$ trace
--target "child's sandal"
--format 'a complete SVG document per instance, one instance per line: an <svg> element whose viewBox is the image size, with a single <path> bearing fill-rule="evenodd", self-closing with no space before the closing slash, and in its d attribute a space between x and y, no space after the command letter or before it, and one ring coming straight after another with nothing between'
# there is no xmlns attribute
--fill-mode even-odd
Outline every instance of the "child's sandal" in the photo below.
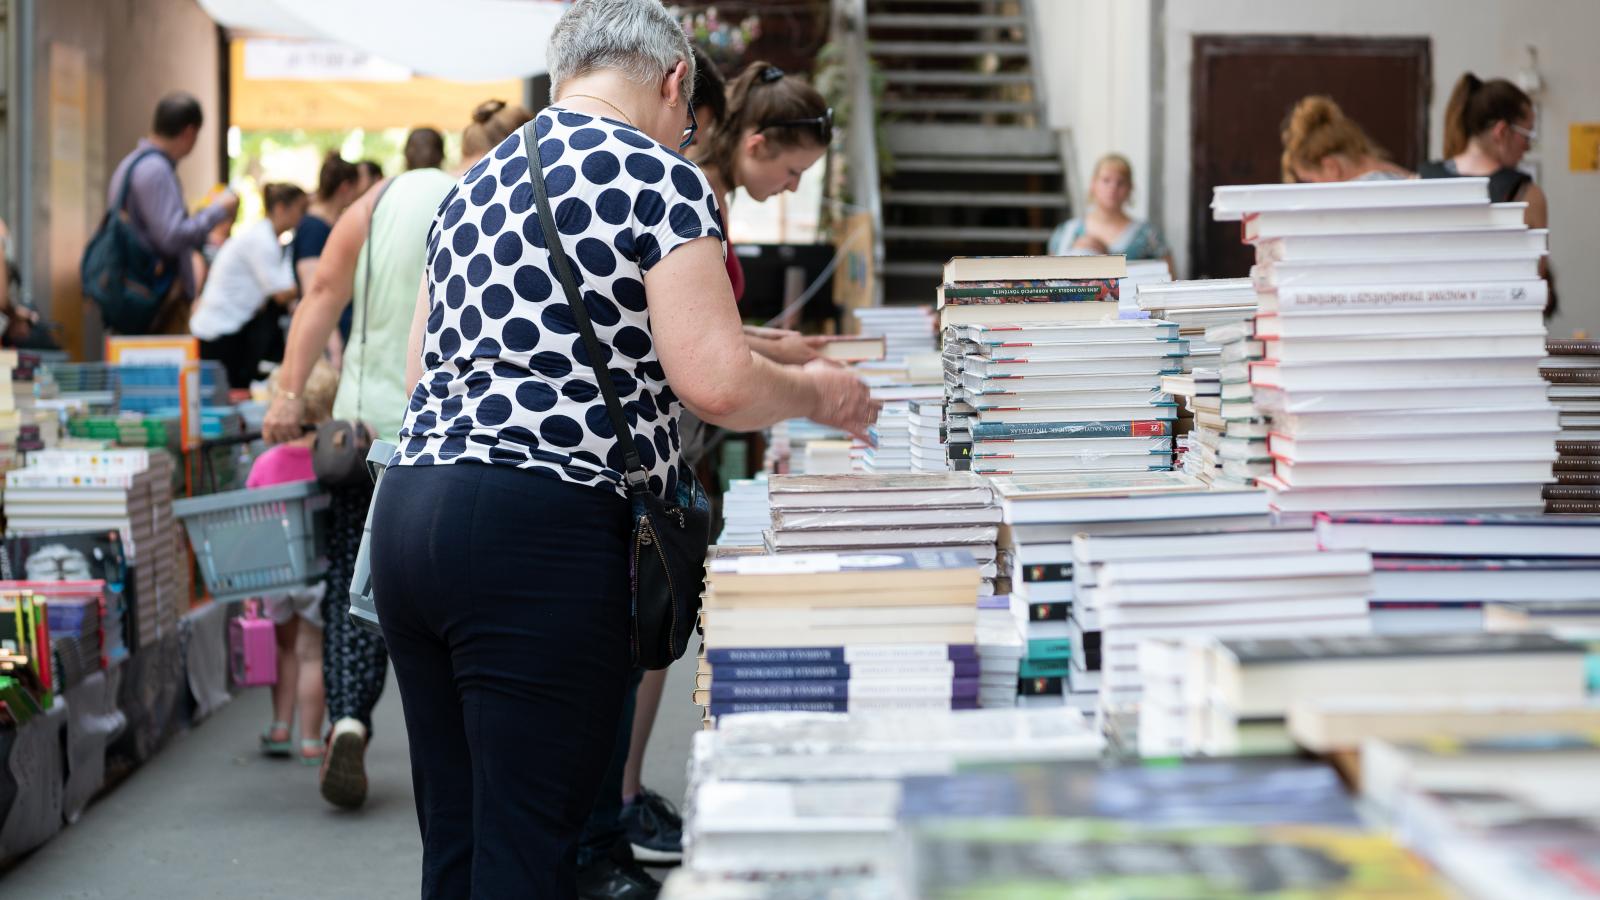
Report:
<svg viewBox="0 0 1600 900"><path fill-rule="evenodd" d="M292 744L290 739L291 727L288 723L275 721L270 725L269 730L261 735L261 749L264 754L271 757L287 757L291 755ZM276 735L282 733L282 739L276 739Z"/></svg>
<svg viewBox="0 0 1600 900"><path fill-rule="evenodd" d="M320 766L326 751L325 741L319 740L303 739L300 743L299 758L302 764L308 766Z"/></svg>

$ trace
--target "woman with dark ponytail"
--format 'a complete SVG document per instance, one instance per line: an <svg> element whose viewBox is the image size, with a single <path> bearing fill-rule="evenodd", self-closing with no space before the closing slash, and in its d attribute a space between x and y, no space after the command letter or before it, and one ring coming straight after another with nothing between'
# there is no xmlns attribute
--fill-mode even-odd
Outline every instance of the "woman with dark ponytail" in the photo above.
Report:
<svg viewBox="0 0 1600 900"><path fill-rule="evenodd" d="M1422 178L1485 176L1489 177L1489 196L1492 202L1526 201L1525 221L1529 228L1545 228L1548 224L1547 197L1537 183L1517 166L1536 140L1532 99L1518 87L1505 79L1482 80L1469 71L1456 83L1445 109L1444 161L1425 163L1418 172ZM1555 291L1552 283L1547 314L1555 308ZM1550 280L1547 262L1541 262L1541 275Z"/></svg>

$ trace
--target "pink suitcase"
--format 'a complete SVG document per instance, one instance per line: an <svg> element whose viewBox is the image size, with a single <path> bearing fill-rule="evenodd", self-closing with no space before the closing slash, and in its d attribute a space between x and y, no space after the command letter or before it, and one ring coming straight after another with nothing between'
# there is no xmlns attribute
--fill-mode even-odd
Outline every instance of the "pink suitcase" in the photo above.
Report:
<svg viewBox="0 0 1600 900"><path fill-rule="evenodd" d="M260 600L252 599L245 602L243 614L230 622L230 657L232 674L235 684L245 687L276 684L277 675L276 643L274 624L268 619L260 617Z"/></svg>

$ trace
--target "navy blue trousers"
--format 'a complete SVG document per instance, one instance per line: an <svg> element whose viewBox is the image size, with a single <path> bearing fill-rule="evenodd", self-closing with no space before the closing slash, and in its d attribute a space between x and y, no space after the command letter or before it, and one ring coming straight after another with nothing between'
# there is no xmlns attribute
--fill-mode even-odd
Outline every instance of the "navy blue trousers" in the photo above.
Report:
<svg viewBox="0 0 1600 900"><path fill-rule="evenodd" d="M406 716L419 824L423 843L422 898L566 898L575 896L574 878L579 839L612 758L630 672L629 628L628 505L615 493L509 467L463 464L389 469L376 500L372 554L375 599Z"/></svg>

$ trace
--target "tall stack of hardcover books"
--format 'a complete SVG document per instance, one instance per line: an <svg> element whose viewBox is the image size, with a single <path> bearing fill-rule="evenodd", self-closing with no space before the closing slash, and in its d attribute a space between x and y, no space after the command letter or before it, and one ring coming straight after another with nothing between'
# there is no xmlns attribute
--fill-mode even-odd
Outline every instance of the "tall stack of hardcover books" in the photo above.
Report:
<svg viewBox="0 0 1600 900"><path fill-rule="evenodd" d="M8 536L92 530L121 532L133 585L134 626L129 635L137 639L132 651L176 631L178 618L188 604L188 584L178 560L177 524L172 512L173 464L166 451L129 449L109 451L48 450L30 455L28 467L8 472L5 505Z"/></svg>
<svg viewBox="0 0 1600 900"><path fill-rule="evenodd" d="M1128 275L1125 259L1119 256L1067 257L955 257L946 263L938 296L939 326L943 332L954 326L981 324L1056 323L1084 323L1116 318L1120 279Z"/></svg>
<svg viewBox="0 0 1600 900"><path fill-rule="evenodd" d="M1245 321L1256 313L1256 294L1249 278L1214 279L1141 284L1136 299L1138 308L1150 317L1171 322L1179 326L1180 334L1188 343L1189 355L1183 360L1185 372L1197 367L1215 369L1220 348L1206 337L1205 332L1210 327Z"/></svg>
<svg viewBox="0 0 1600 900"><path fill-rule="evenodd" d="M993 478L1005 516L1005 551L1011 562L1011 592L1027 609L1027 645L1018 688L1024 696L1051 698L1024 702L1065 704L1089 710L1098 706L1102 667L1101 622L1092 595L1092 572L1081 570L1074 558L1075 535L1163 533L1193 528L1238 530L1270 527L1264 491L1211 491L1203 481L1175 472L1142 472Z"/></svg>
<svg viewBox="0 0 1600 900"><path fill-rule="evenodd" d="M1000 514L989 482L970 473L951 472L939 474L900 473L821 476L771 476L768 480L771 527L764 537L768 549L776 553L809 552L869 552L879 550L965 550L982 568L982 594L993 595L997 537Z"/></svg>
<svg viewBox="0 0 1600 900"><path fill-rule="evenodd" d="M869 553L715 556L709 561L702 619L707 670L693 697L709 718L759 711L854 711L864 709L959 709L977 706L979 674L976 634L979 565L968 552L947 550L873 551Z"/></svg>
<svg viewBox="0 0 1600 900"><path fill-rule="evenodd" d="M1548 234L1522 226L1519 207L1490 204L1486 178L1218 187L1212 205L1218 220L1241 219L1258 256L1253 276L1261 306L1253 336L1262 342L1264 360L1249 364L1255 403L1271 413L1273 474L1264 480L1280 513L1305 516L1315 512L1454 510L1538 511L1543 508L1542 488L1551 481L1555 434L1542 421L1551 408L1538 372L1544 353L1546 283L1538 276Z"/></svg>
<svg viewBox="0 0 1600 900"><path fill-rule="evenodd" d="M720 546L763 546L763 536L771 521L767 481L764 476L751 479L732 479L723 495L722 502L723 529L715 543Z"/></svg>
<svg viewBox="0 0 1600 900"><path fill-rule="evenodd" d="M1392 634L1484 631L1487 610L1498 606L1540 619L1574 613L1592 613L1600 596L1600 518L1540 515L1508 516L1411 517L1384 515L1321 514L1315 523L1321 546L1335 549L1368 548L1374 557L1374 587L1371 605L1375 632Z"/></svg>
<svg viewBox="0 0 1600 900"><path fill-rule="evenodd" d="M1551 339L1546 342L1547 358L1541 362L1541 375L1550 383L1549 396L1560 412L1555 483L1545 487L1545 511L1551 513L1600 514L1600 340Z"/></svg>

